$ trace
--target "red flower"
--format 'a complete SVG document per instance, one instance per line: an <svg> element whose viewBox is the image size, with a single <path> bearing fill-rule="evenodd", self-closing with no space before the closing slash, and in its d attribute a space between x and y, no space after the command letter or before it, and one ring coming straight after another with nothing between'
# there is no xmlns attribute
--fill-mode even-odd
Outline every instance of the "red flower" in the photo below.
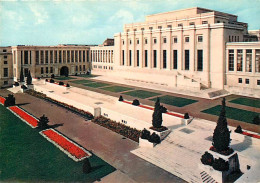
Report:
<svg viewBox="0 0 260 183"><path fill-rule="evenodd" d="M0 96L0 103L4 104L5 100L6 99Z"/></svg>
<svg viewBox="0 0 260 183"><path fill-rule="evenodd" d="M10 109L19 116L26 121L31 125L34 127L37 127L38 122L39 121L24 111L20 109L20 108L16 106L13 106L8 108Z"/></svg>

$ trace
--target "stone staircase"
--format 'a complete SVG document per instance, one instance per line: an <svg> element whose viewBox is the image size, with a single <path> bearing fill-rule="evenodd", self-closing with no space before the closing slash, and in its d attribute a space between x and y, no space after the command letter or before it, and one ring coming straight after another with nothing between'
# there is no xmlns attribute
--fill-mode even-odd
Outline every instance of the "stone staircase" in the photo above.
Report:
<svg viewBox="0 0 260 183"><path fill-rule="evenodd" d="M217 183L213 178L204 171L203 170L200 174L201 178L203 183Z"/></svg>

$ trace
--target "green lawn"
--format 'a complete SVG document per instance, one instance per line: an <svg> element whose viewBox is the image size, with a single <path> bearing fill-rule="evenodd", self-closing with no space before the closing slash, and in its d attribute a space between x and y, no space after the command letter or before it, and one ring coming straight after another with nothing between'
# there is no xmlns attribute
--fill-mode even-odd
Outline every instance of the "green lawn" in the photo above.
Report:
<svg viewBox="0 0 260 183"><path fill-rule="evenodd" d="M73 80L75 81L71 81L71 83L80 84L85 84L90 83L95 81L89 80Z"/></svg>
<svg viewBox="0 0 260 183"><path fill-rule="evenodd" d="M53 79L62 80L69 80L74 79L76 78L68 77L58 77Z"/></svg>
<svg viewBox="0 0 260 183"><path fill-rule="evenodd" d="M226 107L226 117L232 119L249 123L252 123L253 118L257 115L259 115L258 113L250 111L239 109L231 107ZM221 105L217 105L217 106L201 111L201 112L214 115L219 116L220 111L222 106Z"/></svg>
<svg viewBox="0 0 260 183"><path fill-rule="evenodd" d="M107 86L110 84L98 82L94 82L90 83L87 83L82 85L94 88L105 87L103 86Z"/></svg>
<svg viewBox="0 0 260 183"><path fill-rule="evenodd" d="M260 108L260 100L258 99L242 98L238 98L230 101L229 102L242 105L249 106L253 107Z"/></svg>
<svg viewBox="0 0 260 183"><path fill-rule="evenodd" d="M86 78L97 77L99 75L91 75L93 74L89 75L85 74L86 75L78 75L78 77L82 77Z"/></svg>
<svg viewBox="0 0 260 183"><path fill-rule="evenodd" d="M9 111L0 105L0 148L0 182L52 182L93 182L96 180L101 178L114 171L115 169L101 159L94 155L89 158L93 170L90 174L82 174L82 166L83 162L75 162L64 153L40 135L38 129L33 129L23 122Z"/></svg>
<svg viewBox="0 0 260 183"><path fill-rule="evenodd" d="M134 88L123 87L121 86L108 86L110 87L101 88L104 90L114 92L121 92L131 90Z"/></svg>
<svg viewBox="0 0 260 183"><path fill-rule="evenodd" d="M160 93L151 92L142 90L133 90L135 91L131 91L124 93L124 94L139 98L143 99L155 96L160 95Z"/></svg>
<svg viewBox="0 0 260 183"><path fill-rule="evenodd" d="M169 96L168 95L160 97L160 102L166 104L178 107L182 107L193 103L197 102L197 100L188 99L179 97ZM155 101L158 99L156 98L154 98L152 99L149 100Z"/></svg>

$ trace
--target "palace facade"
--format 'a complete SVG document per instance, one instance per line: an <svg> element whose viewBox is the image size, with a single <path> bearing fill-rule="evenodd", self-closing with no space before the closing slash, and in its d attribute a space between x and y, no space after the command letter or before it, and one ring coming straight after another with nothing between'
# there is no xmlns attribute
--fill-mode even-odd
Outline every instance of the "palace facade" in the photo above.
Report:
<svg viewBox="0 0 260 183"><path fill-rule="evenodd" d="M2 48L0 54L1 58L0 62L1 70L0 86L4 86L12 83L12 80L16 81L19 77L20 71L23 67L25 76L29 69L33 77L50 77L51 74L62 75L67 71L69 75L80 74L85 74L89 69L93 73L112 76L135 81L150 83L172 87L184 88L191 90L212 89L227 90L234 93L243 91L245 95L251 95L260 91L260 44L259 40L260 30L248 31L248 27L247 23L239 22L236 15L221 12L202 8L195 7L186 9L150 15L146 16L146 22L126 24L122 33L116 33L113 39L108 39L100 46L70 45L46 46L17 46ZM6 57L9 59L5 65ZM3 52L4 48L7 52Z"/></svg>

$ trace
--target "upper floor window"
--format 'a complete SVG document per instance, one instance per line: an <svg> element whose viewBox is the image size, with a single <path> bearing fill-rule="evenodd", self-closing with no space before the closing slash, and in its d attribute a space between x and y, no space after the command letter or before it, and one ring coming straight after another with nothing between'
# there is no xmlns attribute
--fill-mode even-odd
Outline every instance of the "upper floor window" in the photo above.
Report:
<svg viewBox="0 0 260 183"><path fill-rule="evenodd" d="M158 29L162 29L162 26L158 26Z"/></svg>
<svg viewBox="0 0 260 183"><path fill-rule="evenodd" d="M181 23L177 25L179 26L177 27L182 27L184 25Z"/></svg>
<svg viewBox="0 0 260 183"><path fill-rule="evenodd" d="M208 21L202 21L202 24L208 24Z"/></svg>
<svg viewBox="0 0 260 183"><path fill-rule="evenodd" d="M189 41L189 37L185 37L185 42L188 43Z"/></svg>
<svg viewBox="0 0 260 183"><path fill-rule="evenodd" d="M142 32L144 29L145 28L141 28Z"/></svg>
<svg viewBox="0 0 260 183"><path fill-rule="evenodd" d="M6 52L8 50L4 49L3 48L3 52Z"/></svg>
<svg viewBox="0 0 260 183"><path fill-rule="evenodd" d="M177 43L178 41L177 37L174 37L173 40L174 43Z"/></svg>
<svg viewBox="0 0 260 183"><path fill-rule="evenodd" d="M195 23L194 22L190 22L189 25L192 26L190 25L195 25Z"/></svg>
<svg viewBox="0 0 260 183"><path fill-rule="evenodd" d="M127 29L126 32L129 32L131 30Z"/></svg>
<svg viewBox="0 0 260 183"><path fill-rule="evenodd" d="M157 42L157 39L155 37L153 40L154 44L158 43Z"/></svg>
<svg viewBox="0 0 260 183"><path fill-rule="evenodd" d="M219 19L217 22L218 23L220 23Z"/></svg>
<svg viewBox="0 0 260 183"><path fill-rule="evenodd" d="M134 31L137 31L137 29L134 29Z"/></svg>
<svg viewBox="0 0 260 183"><path fill-rule="evenodd" d="M139 44L139 39L135 40L137 41L137 44Z"/></svg>
<svg viewBox="0 0 260 183"><path fill-rule="evenodd" d="M149 27L150 30L154 29L152 28L154 27Z"/></svg>
<svg viewBox="0 0 260 183"><path fill-rule="evenodd" d="M8 77L8 68L4 68L4 77Z"/></svg>
<svg viewBox="0 0 260 183"><path fill-rule="evenodd" d="M131 38L129 41L130 46L132 43Z"/></svg>
<svg viewBox="0 0 260 183"><path fill-rule="evenodd" d="M124 40L122 40L122 44L124 45Z"/></svg>
<svg viewBox="0 0 260 183"><path fill-rule="evenodd" d="M172 28L172 25L167 25L167 28Z"/></svg>
<svg viewBox="0 0 260 183"><path fill-rule="evenodd" d="M198 36L198 42L203 42L203 36Z"/></svg>
<svg viewBox="0 0 260 183"><path fill-rule="evenodd" d="M167 40L165 36L163 39L164 44L165 43L167 43Z"/></svg>
<svg viewBox="0 0 260 183"><path fill-rule="evenodd" d="M9 57L5 55L4 58L5 59L7 59Z"/></svg>
<svg viewBox="0 0 260 183"><path fill-rule="evenodd" d="M145 40L145 44L148 44L148 40L146 38Z"/></svg>
<svg viewBox="0 0 260 183"><path fill-rule="evenodd" d="M9 63L5 60L4 63L5 64Z"/></svg>

